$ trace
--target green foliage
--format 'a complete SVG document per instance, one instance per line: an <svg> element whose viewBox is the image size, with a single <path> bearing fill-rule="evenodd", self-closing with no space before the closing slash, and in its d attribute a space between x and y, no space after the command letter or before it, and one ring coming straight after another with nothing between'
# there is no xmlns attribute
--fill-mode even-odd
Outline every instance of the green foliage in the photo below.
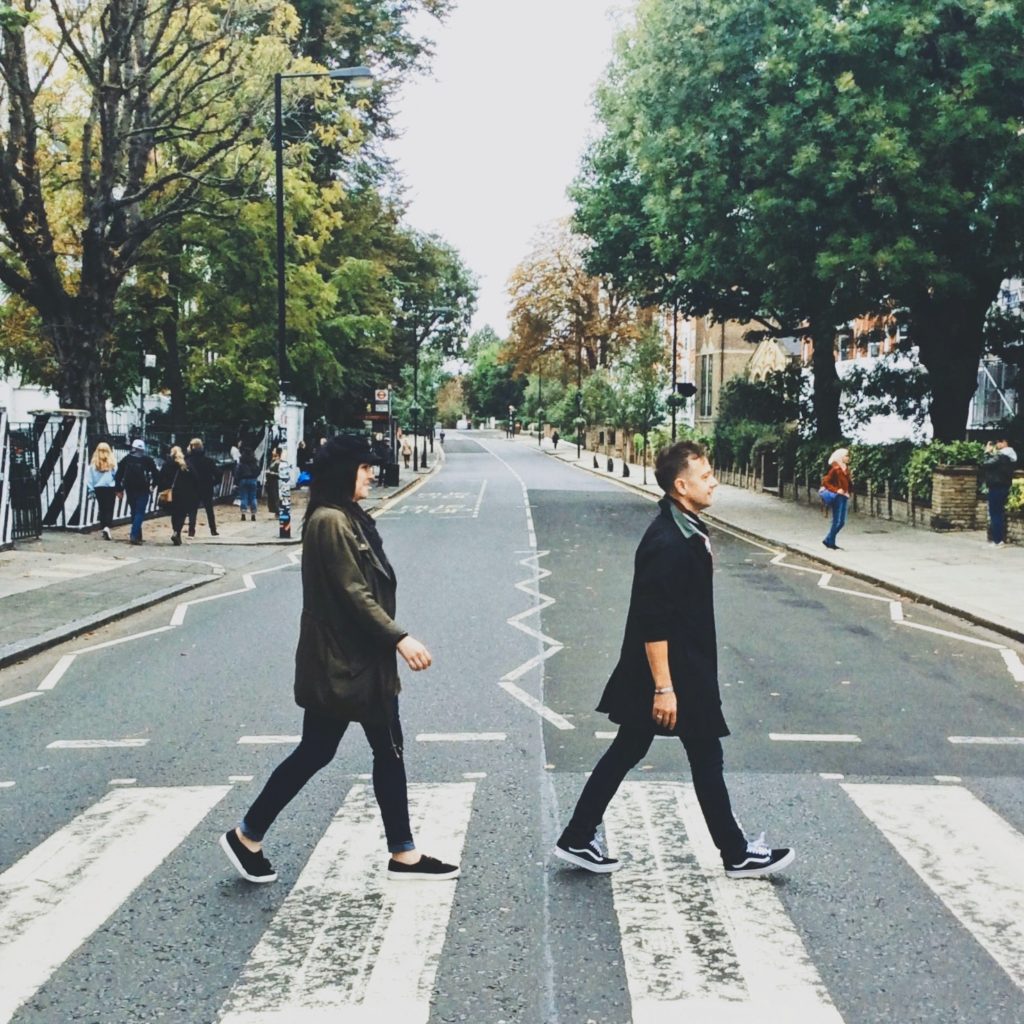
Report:
<svg viewBox="0 0 1024 1024"><path fill-rule="evenodd" d="M912 441L903 440L887 444L871 445L858 445L851 447L850 466L851 475L858 484L867 484L869 481L874 489L881 490L888 484L892 497L905 499L908 492L907 470L916 447Z"/></svg>
<svg viewBox="0 0 1024 1024"><path fill-rule="evenodd" d="M917 501L930 502L932 494L932 473L939 465L961 466L980 466L985 448L980 442L962 441L948 443L935 441L928 445L915 449L909 459L906 471L906 480L910 493Z"/></svg>
<svg viewBox="0 0 1024 1024"><path fill-rule="evenodd" d="M1013 480L1007 503L1007 510L1016 513L1024 513L1024 480Z"/></svg>
<svg viewBox="0 0 1024 1024"><path fill-rule="evenodd" d="M504 343L490 327L485 327L470 336L465 356L471 365L463 380L463 391L468 408L473 416L485 418L492 416L503 422L507 420L510 405L518 411L523 404L526 381L525 377L514 377L511 363L502 359Z"/></svg>

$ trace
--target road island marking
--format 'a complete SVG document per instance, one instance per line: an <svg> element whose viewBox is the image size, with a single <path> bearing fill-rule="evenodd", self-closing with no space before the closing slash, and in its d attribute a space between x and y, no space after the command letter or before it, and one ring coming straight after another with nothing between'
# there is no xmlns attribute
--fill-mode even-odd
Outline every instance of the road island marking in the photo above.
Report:
<svg viewBox="0 0 1024 1024"><path fill-rule="evenodd" d="M23 1003L32 997L60 965L92 935L202 820L229 790L229 786L115 789L30 852L0 876L0 1022L9 1021Z"/></svg>

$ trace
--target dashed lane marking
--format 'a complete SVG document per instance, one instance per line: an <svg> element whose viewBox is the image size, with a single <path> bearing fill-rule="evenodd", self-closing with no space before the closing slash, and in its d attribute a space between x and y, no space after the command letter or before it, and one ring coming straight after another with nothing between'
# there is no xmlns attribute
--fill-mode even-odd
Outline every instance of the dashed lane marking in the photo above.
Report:
<svg viewBox="0 0 1024 1024"><path fill-rule="evenodd" d="M774 741L783 742L837 743L860 743L862 738L853 734L794 734L769 732L769 738Z"/></svg>
<svg viewBox="0 0 1024 1024"><path fill-rule="evenodd" d="M149 744L149 738L130 738L117 740L92 739L86 740L60 740L54 741L47 745L46 749L83 749L140 748Z"/></svg>
<svg viewBox="0 0 1024 1024"><path fill-rule="evenodd" d="M506 740L507 734L503 732L466 732L464 733L422 733L415 736L417 742L498 742Z"/></svg>
<svg viewBox="0 0 1024 1024"><path fill-rule="evenodd" d="M947 738L951 744L960 745L978 745L1015 746L1024 745L1024 737L1020 736L988 737L980 736L951 736Z"/></svg>
<svg viewBox="0 0 1024 1024"><path fill-rule="evenodd" d="M302 736L296 735L246 735L239 738L238 745L295 744L300 742Z"/></svg>

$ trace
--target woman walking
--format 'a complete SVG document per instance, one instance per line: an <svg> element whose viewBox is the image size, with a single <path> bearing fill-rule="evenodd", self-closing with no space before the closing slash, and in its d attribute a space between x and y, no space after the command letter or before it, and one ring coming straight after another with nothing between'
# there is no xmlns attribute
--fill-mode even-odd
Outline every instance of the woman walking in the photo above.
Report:
<svg viewBox="0 0 1024 1024"><path fill-rule="evenodd" d="M102 537L107 541L111 541L111 531L116 493L115 478L117 463L112 449L108 443L100 442L96 447L90 461L86 482L88 494L95 497L98 506Z"/></svg>
<svg viewBox="0 0 1024 1024"><path fill-rule="evenodd" d="M171 447L168 458L161 467L158 485L161 491L171 490L171 501L170 505L172 533L171 540L175 546L181 546L181 531L189 516L195 517L200 497L200 486L181 448L176 445Z"/></svg>
<svg viewBox="0 0 1024 1024"><path fill-rule="evenodd" d="M396 579L373 519L357 505L370 495L377 457L359 437L336 437L321 446L311 466L310 495L303 528L302 573L303 605L297 650L294 689L296 703L304 709L301 743L274 771L239 825L222 835L219 843L233 866L248 882L271 883L277 876L261 849L264 836L282 810L318 771L331 762L350 723L360 723L373 753L373 789L382 817L390 858L386 869L389 880L457 878L460 868L416 851L409 820L407 787L398 699L397 651L414 672L429 668L432 658L424 645L407 634L394 622Z"/></svg>
<svg viewBox="0 0 1024 1024"><path fill-rule="evenodd" d="M241 519L245 521L246 510L249 509L251 522L256 520L257 504L257 483L260 471L259 464L251 447L246 444L241 444L235 471L240 503Z"/></svg>
<svg viewBox="0 0 1024 1024"><path fill-rule="evenodd" d="M822 480L821 487L834 495L831 503L831 528L823 543L828 549L839 550L835 538L846 523L848 502L852 487L852 479L848 468L849 450L844 447L833 452L829 459L829 468Z"/></svg>

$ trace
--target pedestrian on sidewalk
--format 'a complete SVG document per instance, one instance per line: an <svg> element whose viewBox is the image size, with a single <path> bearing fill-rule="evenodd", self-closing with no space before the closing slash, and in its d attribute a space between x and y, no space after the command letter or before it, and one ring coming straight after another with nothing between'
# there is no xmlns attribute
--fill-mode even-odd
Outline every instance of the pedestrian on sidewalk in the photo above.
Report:
<svg viewBox="0 0 1024 1024"><path fill-rule="evenodd" d="M984 480L988 493L988 512L989 516L988 541L996 547L1004 546L1006 536L1006 506L1012 484L1014 472L1017 462L1017 455L1006 438L1000 438L993 442L986 443L983 459Z"/></svg>
<svg viewBox="0 0 1024 1024"><path fill-rule="evenodd" d="M362 438L338 436L321 447L312 465L309 501L304 520L301 567L303 600L294 685L295 701L304 711L301 741L294 751L276 768L237 828L225 832L219 842L232 865L248 882L274 882L276 875L261 849L264 836L278 815L318 771L330 763L349 724L360 723L373 753L373 789L381 813L390 859L386 870L389 880L457 878L459 868L417 852L411 831L401 723L399 718L397 652L414 672L431 665L429 650L395 623L396 580L374 520L358 505L370 495L377 457Z"/></svg>
<svg viewBox="0 0 1024 1024"><path fill-rule="evenodd" d="M710 506L717 483L702 444L684 440L661 451L656 462L656 479L664 492L659 513L645 533L636 552L630 601L620 657L597 708L619 726L615 739L595 767L553 852L558 858L591 872L606 873L619 869L621 863L605 853L596 834L605 811L628 772L646 755L656 735L679 737L688 759L699 805L728 877L745 878L775 873L794 860L792 849L767 847L763 836L749 841L734 818L724 777L721 738L729 734L722 712L717 673L717 650L712 586L713 566L709 531L699 514Z"/></svg>
<svg viewBox="0 0 1024 1024"><path fill-rule="evenodd" d="M203 443L200 438L193 438L189 443L186 459L197 482L198 492L198 500L195 508L189 513L188 524L188 537L195 537L198 509L201 505L205 511L207 523L211 536L218 536L214 507L213 492L220 473L214 461L206 455Z"/></svg>
<svg viewBox="0 0 1024 1024"><path fill-rule="evenodd" d="M158 480L158 486L161 492L170 491L171 541L176 547L182 544L181 533L187 519L195 519L199 502L199 483L180 446L175 445L170 448L169 455L161 468Z"/></svg>
<svg viewBox="0 0 1024 1024"><path fill-rule="evenodd" d="M241 520L245 522L246 512L248 508L251 521L256 521L257 503L257 483L260 472L259 464L251 447L247 444L241 444L239 450L239 456L236 462L235 477L237 483L241 516Z"/></svg>
<svg viewBox="0 0 1024 1024"><path fill-rule="evenodd" d="M410 467L410 461L412 454L412 449L407 439L404 439L402 443L401 451L402 459L403 457L404 468L409 469Z"/></svg>
<svg viewBox="0 0 1024 1024"><path fill-rule="evenodd" d="M279 489L280 471L283 454L283 449L279 446L273 449L270 463L267 469L265 481L265 494L268 510L271 516L276 518L278 513L280 488Z"/></svg>
<svg viewBox="0 0 1024 1024"><path fill-rule="evenodd" d="M557 450L558 444L560 440L560 434L557 429L552 432L551 437L554 451Z"/></svg>
<svg viewBox="0 0 1024 1024"><path fill-rule="evenodd" d="M130 453L119 463L115 475L115 485L117 492L126 494L132 516L130 532L130 543L134 545L143 544L142 527L150 497L158 475L157 467L154 461L146 452L145 442L139 437L132 441Z"/></svg>
<svg viewBox="0 0 1024 1024"><path fill-rule="evenodd" d="M111 447L107 442L99 442L96 447L91 458L86 479L87 493L96 499L103 540L111 541L111 528L113 524L113 514L117 490L115 482L117 462Z"/></svg>
<svg viewBox="0 0 1024 1024"><path fill-rule="evenodd" d="M852 479L848 468L849 458L849 449L839 448L833 452L829 459L829 467L821 482L821 487L834 496L829 503L831 510L831 526L829 532L823 542L824 546L832 550L839 550L836 540L838 534L846 522L849 497L852 492Z"/></svg>

